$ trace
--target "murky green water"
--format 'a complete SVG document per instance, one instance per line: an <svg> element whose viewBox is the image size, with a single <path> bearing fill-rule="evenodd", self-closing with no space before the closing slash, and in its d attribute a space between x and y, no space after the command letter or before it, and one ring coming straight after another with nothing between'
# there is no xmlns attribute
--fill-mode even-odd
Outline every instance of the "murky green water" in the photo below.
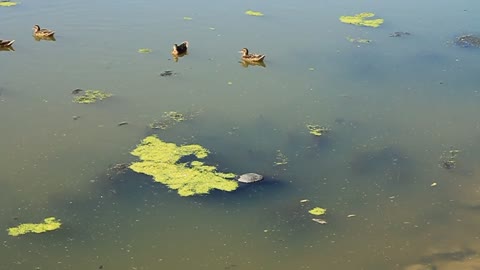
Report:
<svg viewBox="0 0 480 270"><path fill-rule="evenodd" d="M163 3L150 1L102 1L95 3L68 0L43 2L26 0L16 7L0 8L0 39L15 39L14 52L0 51L0 204L0 223L4 229L25 222L37 222L54 215L65 223L61 231L14 238L0 233L0 269L340 269L402 269L414 263L434 264L440 269L469 269L465 260L475 261L480 250L479 236L480 166L479 75L480 49L457 47L450 42L459 34L478 33L480 4L466 0L450 3L405 1L397 3L389 1L258 2L252 1ZM108 169L111 165L135 160L129 153L145 136L153 133L147 125L168 111L200 112L196 118L157 133L164 141L201 144L213 152L209 161L226 170L241 173L253 171L267 175L267 181L244 187L233 193L215 192L206 197L182 198L145 176L129 172L115 176ZM371 10L386 21L379 29L357 27L340 23L337 17ZM106 89L116 96L97 105L72 104L72 89ZM237 51L244 47L267 55L265 67L241 66ZM30 29L35 24L56 30L56 42L33 40ZM189 40L190 54L174 63L169 52L173 43ZM460 149L456 168L449 170L439 167L440 159L451 149ZM331 132L323 138L313 138L304 127L309 123L330 126ZM314 206L327 207L326 226L313 222L307 211ZM286 166L273 166L278 149L289 158ZM345 37L372 39L370 44L351 44ZM393 39L388 35L396 31L409 31L412 35ZM244 15L249 8L267 14L261 18ZM152 48L151 54L137 54L138 48ZM172 69L176 76L162 77L159 73ZM453 260L463 266L444 266ZM299 204L301 199L311 200L305 205ZM116 124L128 120L126 127Z"/></svg>

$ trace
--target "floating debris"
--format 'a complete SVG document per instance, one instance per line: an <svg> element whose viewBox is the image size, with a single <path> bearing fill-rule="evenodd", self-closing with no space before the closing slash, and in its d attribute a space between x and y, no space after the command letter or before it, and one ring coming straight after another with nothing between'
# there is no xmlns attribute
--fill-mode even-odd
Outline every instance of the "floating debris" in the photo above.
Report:
<svg viewBox="0 0 480 270"><path fill-rule="evenodd" d="M82 89L77 88L77 89L72 90L72 94L75 95L76 95L80 94L84 92L84 90Z"/></svg>
<svg viewBox="0 0 480 270"><path fill-rule="evenodd" d="M130 124L126 121L121 121L123 122L120 122L116 125L118 126L122 126Z"/></svg>
<svg viewBox="0 0 480 270"><path fill-rule="evenodd" d="M436 184L438 183L434 182L429 186L434 187L438 185Z"/></svg>
<svg viewBox="0 0 480 270"><path fill-rule="evenodd" d="M455 43L457 45L463 47L475 47L480 48L480 36L471 35L471 34L469 35L464 35L456 38Z"/></svg>
<svg viewBox="0 0 480 270"><path fill-rule="evenodd" d="M160 129L164 130L178 123L188 120L192 119L197 116L200 112L199 111L191 112L184 114L178 112L172 111L168 112L165 112L161 120L156 120L149 125L151 129Z"/></svg>
<svg viewBox="0 0 480 270"><path fill-rule="evenodd" d="M409 32L405 32L397 31L398 32L394 32L389 35L389 37L399 37L411 35Z"/></svg>
<svg viewBox="0 0 480 270"><path fill-rule="evenodd" d="M171 70L167 70L165 71L161 73L160 72L160 76L164 77L169 76L176 74L177 73L175 73Z"/></svg>
<svg viewBox="0 0 480 270"><path fill-rule="evenodd" d="M324 225L327 224L327 221L322 219L314 218L311 220L317 223Z"/></svg>
<svg viewBox="0 0 480 270"><path fill-rule="evenodd" d="M110 179L117 175L123 174L124 173L129 169L130 163L117 163L109 168L108 171L107 175L111 176L110 177Z"/></svg>
<svg viewBox="0 0 480 270"><path fill-rule="evenodd" d="M358 38L346 37L346 38L349 42L354 43L367 44L372 42L373 41L368 39Z"/></svg>
<svg viewBox="0 0 480 270"><path fill-rule="evenodd" d="M61 222L54 217L47 217L49 218L45 218L43 223L27 223L21 224L18 226L10 228L8 228L8 235L13 236L17 236L29 233L42 233L55 230L59 228L62 224Z"/></svg>
<svg viewBox="0 0 480 270"><path fill-rule="evenodd" d="M129 168L136 172L152 176L154 181L162 183L171 189L176 190L180 196L190 196L202 194L208 194L212 189L216 189L226 191L232 191L237 189L238 185L237 181L232 180L236 175L232 173L227 173L217 172L216 167L207 165L200 161L196 160L184 163L178 162L182 157L189 156L202 159L208 156L209 151L200 145L185 145L179 146L175 144L164 142L155 136L148 136L130 153L133 155L139 157L140 161L132 163Z"/></svg>
<svg viewBox="0 0 480 270"><path fill-rule="evenodd" d="M348 217L347 218L357 217L356 216L355 214L350 214L346 216Z"/></svg>
<svg viewBox="0 0 480 270"><path fill-rule="evenodd" d="M288 160L287 156L283 154L280 150L277 150L276 158L274 164L274 166L280 166L288 164Z"/></svg>
<svg viewBox="0 0 480 270"><path fill-rule="evenodd" d="M373 27L375 28L380 26L384 21L384 19L367 19L375 16L376 15L374 13L366 12L363 13L356 14L353 16L342 16L339 18L341 22L345 23L350 24L361 26Z"/></svg>
<svg viewBox="0 0 480 270"><path fill-rule="evenodd" d="M76 115L72 117L73 120L77 120L81 117L80 116L76 116Z"/></svg>
<svg viewBox="0 0 480 270"><path fill-rule="evenodd" d="M73 100L73 102L83 104L88 104L95 103L95 102L103 100L112 96L112 94L111 93L107 93L103 91L99 90L85 90L82 95L80 95L76 96Z"/></svg>
<svg viewBox="0 0 480 270"><path fill-rule="evenodd" d="M309 131L310 134L317 136L321 136L325 133L329 132L330 130L329 128L317 125L307 124L306 126Z"/></svg>
<svg viewBox="0 0 480 270"><path fill-rule="evenodd" d="M247 173L239 176L237 180L239 182L246 183L250 183L257 182L263 180L264 177L262 175L255 173Z"/></svg>
<svg viewBox="0 0 480 270"><path fill-rule="evenodd" d="M299 203L305 203L310 201L307 199L303 199L299 201L301 202Z"/></svg>
<svg viewBox="0 0 480 270"><path fill-rule="evenodd" d="M308 211L310 214L319 216L320 215L324 215L326 213L326 209L318 207L316 207Z"/></svg>
<svg viewBox="0 0 480 270"><path fill-rule="evenodd" d="M247 15L254 16L264 16L264 14L262 12L250 10L248 10L244 13Z"/></svg>
<svg viewBox="0 0 480 270"><path fill-rule="evenodd" d="M140 48L139 50L138 48L138 53L151 53L152 51L152 49L146 48Z"/></svg>
<svg viewBox="0 0 480 270"><path fill-rule="evenodd" d="M443 154L442 155L440 158L440 165L445 169L453 169L456 167L457 161L457 156L460 152L461 151L456 149L452 149L447 152Z"/></svg>

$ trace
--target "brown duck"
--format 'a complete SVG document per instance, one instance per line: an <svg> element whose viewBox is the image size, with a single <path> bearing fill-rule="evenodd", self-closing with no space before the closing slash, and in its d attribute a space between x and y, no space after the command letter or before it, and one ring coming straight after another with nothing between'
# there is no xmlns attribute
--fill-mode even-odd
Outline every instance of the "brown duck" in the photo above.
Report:
<svg viewBox="0 0 480 270"><path fill-rule="evenodd" d="M260 54L249 54L249 50L246 48L244 48L239 52L243 54L242 57L243 60L249 62L260 62L264 60L265 56L266 55Z"/></svg>
<svg viewBox="0 0 480 270"><path fill-rule="evenodd" d="M184 41L184 42L178 45L179 44L174 44L173 48L172 53L174 56L181 56L187 53L189 43L187 42L189 41Z"/></svg>
<svg viewBox="0 0 480 270"><path fill-rule="evenodd" d="M55 32L51 30L43 28L43 29L38 25L34 25L33 29L34 33L33 31L34 36L39 37L51 37L53 36Z"/></svg>
<svg viewBox="0 0 480 270"><path fill-rule="evenodd" d="M15 41L16 40L1 40L0 38L0 47L11 47Z"/></svg>

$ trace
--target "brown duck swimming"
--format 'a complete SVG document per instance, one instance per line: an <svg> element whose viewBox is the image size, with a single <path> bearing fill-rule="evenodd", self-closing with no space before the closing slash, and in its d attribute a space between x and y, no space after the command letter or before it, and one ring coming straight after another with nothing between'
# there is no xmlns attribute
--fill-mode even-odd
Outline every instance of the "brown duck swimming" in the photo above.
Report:
<svg viewBox="0 0 480 270"><path fill-rule="evenodd" d="M11 47L15 41L16 40L1 40L0 38L0 47Z"/></svg>
<svg viewBox="0 0 480 270"><path fill-rule="evenodd" d="M43 29L38 25L34 25L33 29L34 33L33 31L34 36L39 37L51 37L53 36L55 32L51 30L47 29Z"/></svg>
<svg viewBox="0 0 480 270"><path fill-rule="evenodd" d="M246 48L244 48L239 52L243 54L242 57L243 60L249 62L260 62L264 60L265 56L266 55L260 54L249 54L249 50Z"/></svg>
<svg viewBox="0 0 480 270"><path fill-rule="evenodd" d="M184 41L184 42L178 45L179 44L174 44L173 48L172 53L174 56L181 56L187 53L189 43L187 42L189 41Z"/></svg>

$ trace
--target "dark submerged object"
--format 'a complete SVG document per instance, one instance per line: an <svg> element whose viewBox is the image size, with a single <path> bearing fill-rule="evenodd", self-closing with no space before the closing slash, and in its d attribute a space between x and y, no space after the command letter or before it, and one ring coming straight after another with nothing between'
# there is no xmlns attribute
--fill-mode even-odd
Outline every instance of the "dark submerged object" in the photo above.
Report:
<svg viewBox="0 0 480 270"><path fill-rule="evenodd" d="M250 183L257 182L263 180L263 176L259 174L255 173L245 173L247 174L240 175L237 180L238 182L245 183Z"/></svg>
<svg viewBox="0 0 480 270"><path fill-rule="evenodd" d="M480 36L473 35L469 34L471 35L465 35L457 37L455 41L455 44L462 47L473 47L480 48Z"/></svg>
<svg viewBox="0 0 480 270"><path fill-rule="evenodd" d="M410 33L408 32L396 31L398 32L394 32L389 35L389 37L400 37L410 35Z"/></svg>
<svg viewBox="0 0 480 270"><path fill-rule="evenodd" d="M165 71L161 73L160 72L160 76L164 77L166 76L170 76L174 74L172 70L167 70Z"/></svg>
<svg viewBox="0 0 480 270"><path fill-rule="evenodd" d="M72 92L73 95L77 95L82 93L85 91L82 89L76 88L78 89L74 89Z"/></svg>

